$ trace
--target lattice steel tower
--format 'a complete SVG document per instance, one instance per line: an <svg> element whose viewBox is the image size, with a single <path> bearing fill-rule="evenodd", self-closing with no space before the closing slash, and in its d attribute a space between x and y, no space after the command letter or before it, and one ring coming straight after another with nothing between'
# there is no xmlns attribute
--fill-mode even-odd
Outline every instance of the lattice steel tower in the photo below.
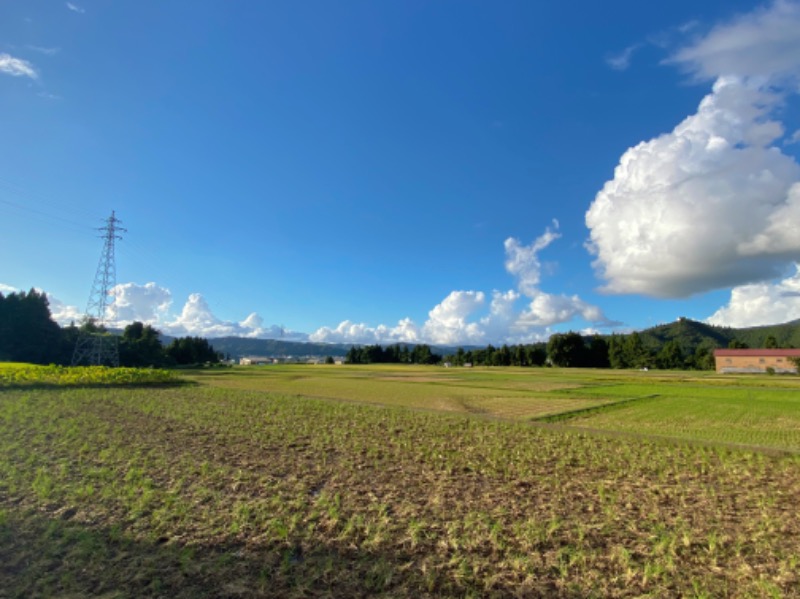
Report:
<svg viewBox="0 0 800 599"><path fill-rule="evenodd" d="M118 336L104 331L105 324L114 320L114 305L110 298L111 293L116 284L115 249L115 241L122 238L118 233L127 231L119 226L121 222L112 210L111 216L105 220L105 226L99 228L104 244L84 317L84 326L76 342L71 365L89 364L94 365L119 366L119 355Z"/></svg>

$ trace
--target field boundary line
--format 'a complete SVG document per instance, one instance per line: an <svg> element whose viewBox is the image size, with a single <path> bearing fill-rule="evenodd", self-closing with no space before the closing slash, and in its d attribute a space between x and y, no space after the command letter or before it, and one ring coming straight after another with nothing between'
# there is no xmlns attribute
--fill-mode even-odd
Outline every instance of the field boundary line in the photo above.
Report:
<svg viewBox="0 0 800 599"><path fill-rule="evenodd" d="M594 406L580 408L573 410L531 418L529 421L549 423L560 422L578 417L612 410L617 408L624 407L632 403L655 399L662 398L662 394L648 394L650 395L639 396Z"/></svg>

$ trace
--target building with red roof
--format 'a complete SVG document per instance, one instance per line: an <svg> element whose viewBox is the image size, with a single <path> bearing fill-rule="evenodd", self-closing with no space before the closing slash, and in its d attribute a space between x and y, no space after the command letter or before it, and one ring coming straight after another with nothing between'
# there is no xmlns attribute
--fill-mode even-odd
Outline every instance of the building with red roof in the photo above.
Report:
<svg viewBox="0 0 800 599"><path fill-rule="evenodd" d="M716 349L714 353L717 373L766 373L770 367L777 373L797 373L797 366L793 359L800 359L800 349Z"/></svg>

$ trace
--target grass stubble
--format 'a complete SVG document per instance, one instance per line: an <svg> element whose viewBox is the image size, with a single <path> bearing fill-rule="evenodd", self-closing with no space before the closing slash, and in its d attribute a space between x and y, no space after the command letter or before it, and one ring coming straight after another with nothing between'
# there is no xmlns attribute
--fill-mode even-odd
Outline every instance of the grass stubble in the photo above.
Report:
<svg viewBox="0 0 800 599"><path fill-rule="evenodd" d="M0 597L155 596L192 597L469 597L798 596L800 461L797 457L668 440L608 436L501 420L200 385L192 387L140 389L91 388L9 389L0 391Z"/></svg>

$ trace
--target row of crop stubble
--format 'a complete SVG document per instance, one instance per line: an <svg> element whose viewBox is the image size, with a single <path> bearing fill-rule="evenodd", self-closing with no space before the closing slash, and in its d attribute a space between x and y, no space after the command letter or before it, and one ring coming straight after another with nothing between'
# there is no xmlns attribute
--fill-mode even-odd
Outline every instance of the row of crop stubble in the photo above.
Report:
<svg viewBox="0 0 800 599"><path fill-rule="evenodd" d="M0 586L8 596L76 595L209 597L406 596L733 596L792 595L797 587L800 534L796 503L800 490L799 458L667 442L600 436L466 416L277 395L246 390L188 387L151 389L6 389L0 399Z"/></svg>
<svg viewBox="0 0 800 599"><path fill-rule="evenodd" d="M379 405L472 414L514 420L555 420L565 426L658 436L703 442L732 444L779 451L800 452L800 378L793 376L754 376L740 377L710 373L616 371L612 370L527 368L496 368L454 369L402 366L309 366L284 365L194 373L195 381L229 389L245 389Z"/></svg>

